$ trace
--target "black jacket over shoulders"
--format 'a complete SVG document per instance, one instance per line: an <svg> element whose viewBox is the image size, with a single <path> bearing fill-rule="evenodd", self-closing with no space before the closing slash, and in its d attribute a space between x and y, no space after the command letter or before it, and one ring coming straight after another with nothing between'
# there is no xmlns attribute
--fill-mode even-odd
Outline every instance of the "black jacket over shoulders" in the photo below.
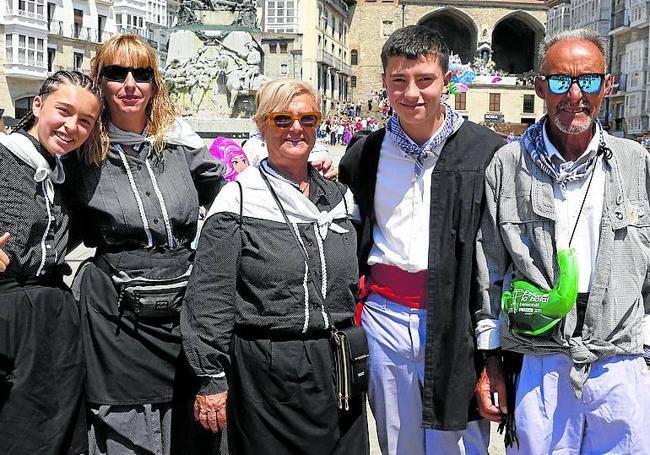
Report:
<svg viewBox="0 0 650 455"><path fill-rule="evenodd" d="M461 430L466 428L467 421L479 418L472 401L479 366L474 356L475 344L472 316L476 299L471 290L475 240L480 216L484 185L484 172L495 151L506 143L494 132L466 120L461 127L446 141L432 174L429 230L428 275L428 307L423 398L423 426L443 430ZM368 273L367 259L373 244L374 198L381 145L385 135L385 129L380 129L356 143L342 158L339 169L339 180L350 187L360 208L361 218L358 240L359 269L361 274Z"/></svg>

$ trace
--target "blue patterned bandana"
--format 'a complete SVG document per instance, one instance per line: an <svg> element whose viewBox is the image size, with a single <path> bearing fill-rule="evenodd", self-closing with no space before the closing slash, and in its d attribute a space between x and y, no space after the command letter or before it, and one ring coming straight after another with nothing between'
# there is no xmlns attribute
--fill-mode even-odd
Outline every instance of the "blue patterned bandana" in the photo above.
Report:
<svg viewBox="0 0 650 455"><path fill-rule="evenodd" d="M392 139L398 146L402 152L415 160L414 179L420 178L423 168L423 164L426 159L434 155L433 150L448 139L460 126L465 120L453 110L449 104L442 103L444 106L445 118L442 125L433 137L432 137L421 146L415 143L403 130L400 125L398 116L396 113L391 117L387 123L386 128Z"/></svg>
<svg viewBox="0 0 650 455"><path fill-rule="evenodd" d="M593 153L580 157L569 169L558 168L553 164L545 146L543 129L548 117L544 116L540 120L529 127L524 133L521 142L533 161L547 174L560 184L564 185L569 182L579 180L589 175L596 162L597 154ZM596 119L596 130L595 134L599 135L599 144L604 145L603 131L599 121Z"/></svg>

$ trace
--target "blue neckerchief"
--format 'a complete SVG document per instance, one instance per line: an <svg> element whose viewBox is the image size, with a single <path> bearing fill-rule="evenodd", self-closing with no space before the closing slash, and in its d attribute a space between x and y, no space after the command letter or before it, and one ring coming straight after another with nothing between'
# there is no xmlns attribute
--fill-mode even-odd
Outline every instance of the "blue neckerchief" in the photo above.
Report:
<svg viewBox="0 0 650 455"><path fill-rule="evenodd" d="M574 166L568 171L559 169L553 164L545 146L543 130L548 117L544 116L540 120L529 127L524 133L521 142L533 161L547 174L560 184L564 185L569 182L579 180L590 174L595 164L597 155L595 154L585 157L587 159L577 160ZM602 128L599 121L596 119L596 133L600 136L599 141L602 145L604 142Z"/></svg>
<svg viewBox="0 0 650 455"><path fill-rule="evenodd" d="M404 154L411 157L415 160L414 179L419 178L423 169L424 161L428 158L434 155L433 150L448 139L458 128L462 123L465 120L460 116L446 103L442 103L445 108L445 118L441 127L434 136L429 139L421 146L415 143L403 130L400 125L398 116L396 113L388 120L386 128L393 140Z"/></svg>

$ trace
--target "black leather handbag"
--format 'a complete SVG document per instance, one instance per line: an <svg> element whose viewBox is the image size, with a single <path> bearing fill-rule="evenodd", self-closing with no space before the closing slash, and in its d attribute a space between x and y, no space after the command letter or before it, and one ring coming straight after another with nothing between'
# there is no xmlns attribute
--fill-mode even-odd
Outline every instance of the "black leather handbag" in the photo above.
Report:
<svg viewBox="0 0 650 455"><path fill-rule="evenodd" d="M339 409L349 410L349 399L360 395L368 390L368 364L369 350L365 330L359 326L353 325L342 329L333 328L331 338L333 349L336 374L336 392Z"/></svg>

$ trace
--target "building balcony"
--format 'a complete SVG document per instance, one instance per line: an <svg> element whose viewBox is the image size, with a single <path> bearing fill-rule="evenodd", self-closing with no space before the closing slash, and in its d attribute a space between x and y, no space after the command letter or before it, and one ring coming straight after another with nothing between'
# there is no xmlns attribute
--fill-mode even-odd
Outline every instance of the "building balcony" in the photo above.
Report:
<svg viewBox="0 0 650 455"><path fill-rule="evenodd" d="M47 21L46 16L42 13L7 6L4 25L18 25L37 28L40 30L45 30Z"/></svg>
<svg viewBox="0 0 650 455"><path fill-rule="evenodd" d="M339 68L341 73L343 74L351 77L353 75L351 66L341 61L340 68Z"/></svg>
<svg viewBox="0 0 650 455"><path fill-rule="evenodd" d="M333 55L322 49L318 49L317 62L322 63L330 67L334 67L334 59Z"/></svg>
<svg viewBox="0 0 650 455"><path fill-rule="evenodd" d="M142 0L113 0L113 7L116 9L126 11L139 11L140 15L147 11L147 5L146 1Z"/></svg>
<svg viewBox="0 0 650 455"><path fill-rule="evenodd" d="M80 27L73 25L72 28L72 38L92 42L97 42L97 32L89 27Z"/></svg>
<svg viewBox="0 0 650 455"><path fill-rule="evenodd" d="M642 28L648 25L649 19L650 6L648 1L643 1L638 3L631 6L629 10L629 23L630 27Z"/></svg>
<svg viewBox="0 0 650 455"><path fill-rule="evenodd" d="M27 79L41 80L46 78L48 73L47 70L47 63L44 61L38 61L35 59L31 59L15 57L11 60L7 60L5 63L5 75L8 77L13 77Z"/></svg>
<svg viewBox="0 0 650 455"><path fill-rule="evenodd" d="M50 35L52 35L65 36L64 30L65 32L64 26L62 21L58 21L54 20L48 24L48 30Z"/></svg>
<svg viewBox="0 0 650 455"><path fill-rule="evenodd" d="M348 2L341 0L326 0L326 5L330 6L334 9L340 14L344 17L347 18L348 14Z"/></svg>
<svg viewBox="0 0 650 455"><path fill-rule="evenodd" d="M146 34L146 30L144 28L140 28L129 26L117 26L117 33L122 34L136 34L146 39L147 38Z"/></svg>
<svg viewBox="0 0 650 455"><path fill-rule="evenodd" d="M41 21L45 21L46 19L45 14L21 9L18 8L8 7L5 14L7 17L14 16L30 19Z"/></svg>
<svg viewBox="0 0 650 455"><path fill-rule="evenodd" d="M619 11L612 15L611 20L611 29L609 32L610 36L618 34L627 31L630 24L630 20L627 11L623 10Z"/></svg>
<svg viewBox="0 0 650 455"><path fill-rule="evenodd" d="M56 36L89 42L103 42L99 38L105 37L104 41L109 38L111 34L103 31L99 37L97 31L89 27L83 27L73 24L71 26L67 26L61 21L51 21L48 27L48 29L50 36Z"/></svg>
<svg viewBox="0 0 650 455"><path fill-rule="evenodd" d="M166 53L168 52L168 44L166 43L160 43L159 46L159 51Z"/></svg>
<svg viewBox="0 0 650 455"><path fill-rule="evenodd" d="M648 132L649 124L649 119L647 115L643 115L639 116L632 116L634 117L626 116L625 121L627 128L627 134L645 134Z"/></svg>
<svg viewBox="0 0 650 455"><path fill-rule="evenodd" d="M98 33L98 41L99 43L103 43L113 36L113 33L111 32L106 31L102 31Z"/></svg>

